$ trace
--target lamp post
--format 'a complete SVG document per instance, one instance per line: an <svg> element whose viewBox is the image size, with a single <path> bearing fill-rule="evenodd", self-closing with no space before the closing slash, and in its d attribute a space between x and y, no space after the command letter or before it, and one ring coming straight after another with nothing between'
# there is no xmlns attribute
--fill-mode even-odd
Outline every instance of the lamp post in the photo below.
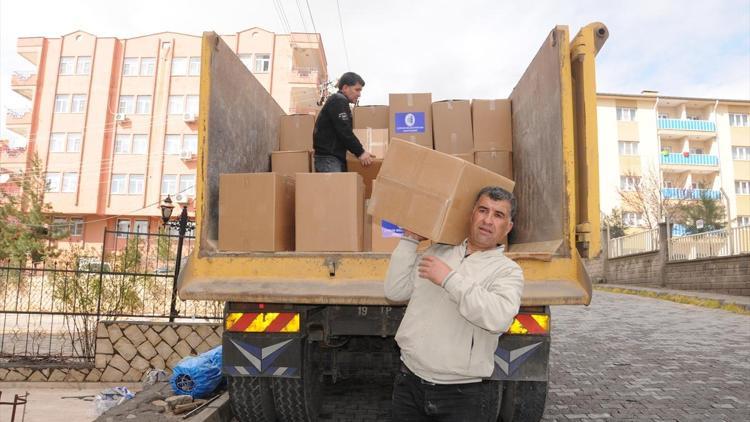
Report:
<svg viewBox="0 0 750 422"><path fill-rule="evenodd" d="M180 270L182 254L183 243L189 220L188 215L187 206L183 204L181 213L178 221L174 222L169 221L173 210L175 206L169 194L160 205L162 218L164 225L168 227L174 227L178 229L178 241L174 274L173 281L169 321L173 323L178 313L176 308L177 288L177 282Z"/></svg>

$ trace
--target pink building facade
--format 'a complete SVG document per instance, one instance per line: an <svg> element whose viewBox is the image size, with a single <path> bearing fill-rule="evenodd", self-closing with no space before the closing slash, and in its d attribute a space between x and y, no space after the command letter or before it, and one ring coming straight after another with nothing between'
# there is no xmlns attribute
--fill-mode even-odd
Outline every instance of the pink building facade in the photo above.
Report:
<svg viewBox="0 0 750 422"><path fill-rule="evenodd" d="M127 231L156 232L161 224L159 203L168 194L186 204L192 217L194 207L201 36L166 32L128 39L100 38L79 30L59 38L19 38L17 52L37 67L36 73L14 75L11 89L30 100L29 110L9 112L6 127L29 140L24 151L3 150L0 160L0 173L28 165L35 153L40 159L48 181L45 199L53 207L55 224L68 225L71 236L67 242L101 247L105 229ZM257 27L222 37L236 52L238 57L268 90L282 108L291 113L314 113L328 77L325 52L319 34L276 34Z"/></svg>

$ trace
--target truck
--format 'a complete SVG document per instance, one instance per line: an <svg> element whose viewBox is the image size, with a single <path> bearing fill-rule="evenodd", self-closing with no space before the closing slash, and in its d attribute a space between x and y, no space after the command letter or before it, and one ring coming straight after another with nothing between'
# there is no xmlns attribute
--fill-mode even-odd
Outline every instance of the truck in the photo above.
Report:
<svg viewBox="0 0 750 422"><path fill-rule="evenodd" d="M390 254L365 252L301 252L249 253L225 252L218 249L219 175L228 173L268 172L271 152L277 148L280 115L286 114L222 39L215 32L205 32L202 41L198 127L199 135L196 200L196 239L194 249L179 276L178 290L181 300L224 301L223 363L233 412L240 421L316 421L321 399L321 385L325 375L335 380L352 367L344 367L346 353L356 351L395 352L394 362L399 360L393 339L407 304L390 302L384 297L383 282ZM510 95L514 164L518 212L506 254L523 268L525 279L521 308L508 331L499 338L492 378L501 384L501 409L498 421L537 421L542 417L547 394L552 325L551 305L589 305L593 290L582 261L600 253L595 68L595 57L609 35L606 25L594 22L580 29L571 41L568 26L553 27ZM488 93L490 97L503 98L500 93ZM385 360L367 363L376 367Z"/></svg>

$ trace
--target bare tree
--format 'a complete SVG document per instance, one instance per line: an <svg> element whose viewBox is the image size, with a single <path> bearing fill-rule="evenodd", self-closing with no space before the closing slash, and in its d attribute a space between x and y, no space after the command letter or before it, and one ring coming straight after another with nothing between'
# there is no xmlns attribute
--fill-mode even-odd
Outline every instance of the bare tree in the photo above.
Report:
<svg viewBox="0 0 750 422"><path fill-rule="evenodd" d="M652 167L647 169L641 176L629 171L624 175L626 179L624 187L622 183L618 190L623 209L641 214L644 222L649 229L657 228L659 223L667 220L674 221L681 219L682 209L686 199L678 197L666 199L662 193L662 183L659 170Z"/></svg>

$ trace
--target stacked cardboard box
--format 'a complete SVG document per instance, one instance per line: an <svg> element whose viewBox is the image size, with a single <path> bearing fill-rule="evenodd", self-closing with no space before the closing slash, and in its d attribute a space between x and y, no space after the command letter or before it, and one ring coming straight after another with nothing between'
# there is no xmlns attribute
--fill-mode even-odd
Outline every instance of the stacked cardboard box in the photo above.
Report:
<svg viewBox="0 0 750 422"><path fill-rule="evenodd" d="M368 106L358 106L353 109L353 129L365 129L369 128L374 129L388 129L388 114L389 110L388 106L378 105L372 105Z"/></svg>
<svg viewBox="0 0 750 422"><path fill-rule="evenodd" d="M295 114L282 116L281 115L279 129L279 151L272 152L271 157L271 171L286 175L293 176L297 173L306 173L312 171L313 132L315 121L315 116L307 114Z"/></svg>
<svg viewBox="0 0 750 422"><path fill-rule="evenodd" d="M389 138L393 139L394 137L429 148L433 148L432 113L432 97L430 93L418 93L413 94L389 94Z"/></svg>
<svg viewBox="0 0 750 422"><path fill-rule="evenodd" d="M434 144L435 150L449 154L463 154L473 152L474 146L472 130L471 103L466 100L449 100L432 103L434 139Z"/></svg>
<svg viewBox="0 0 750 422"><path fill-rule="evenodd" d="M480 166L488 169L509 178L513 178L512 155L511 101L502 99L490 100L476 100L472 100L472 124L473 128L475 163Z"/></svg>

